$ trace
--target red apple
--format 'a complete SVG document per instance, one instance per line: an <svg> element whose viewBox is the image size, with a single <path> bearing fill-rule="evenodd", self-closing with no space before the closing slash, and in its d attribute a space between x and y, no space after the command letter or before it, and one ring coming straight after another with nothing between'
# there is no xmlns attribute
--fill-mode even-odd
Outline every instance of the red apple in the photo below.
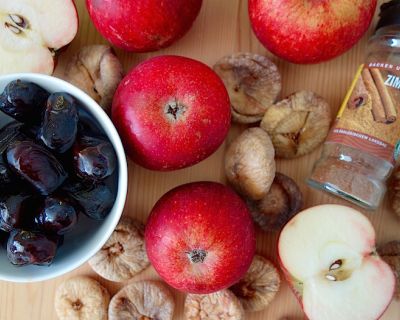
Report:
<svg viewBox="0 0 400 320"><path fill-rule="evenodd" d="M266 48L279 57L294 63L316 63L331 59L345 52L358 42L368 28L373 17L377 4L377 0L253 0L249 0L248 7L252 27L257 37Z"/></svg>
<svg viewBox="0 0 400 320"><path fill-rule="evenodd" d="M200 10L202 4L202 0L95 0L86 0L86 4L91 18L95 26L102 35L109 41L116 46L128 51L141 52L145 52L157 50L168 46L180 38L190 29Z"/></svg>
<svg viewBox="0 0 400 320"><path fill-rule="evenodd" d="M176 56L160 56L148 60L140 64L129 73L121 82L114 97L112 111L112 118L121 135L127 151L131 158L139 164L152 170L174 170L192 165L204 159L214 152L223 142L229 130L230 124L230 108L229 97L222 81L212 69L200 62L188 58Z"/></svg>
<svg viewBox="0 0 400 320"><path fill-rule="evenodd" d="M380 258L376 251L376 242L375 231L369 220L361 213L351 208L339 205L322 205L307 209L297 214L282 230L279 239L278 248L280 262L286 278L300 301L308 319L313 320L353 320L357 319L368 320L376 320L382 315L391 301L394 291L396 280L391 268Z"/></svg>
<svg viewBox="0 0 400 320"><path fill-rule="evenodd" d="M70 43L74 38L78 29L78 17L74 2L71 0L10 0L0 0L0 74L4 74L22 72L31 72L48 74L52 74L55 67L55 52Z"/></svg>
<svg viewBox="0 0 400 320"><path fill-rule="evenodd" d="M145 232L145 243L148 256L153 266L161 277L170 285L179 290L192 293L210 293L226 288L240 280L249 268L255 252L255 232L250 213L242 199L229 188L219 183L211 182L196 182L177 187L164 195L155 205L148 220Z"/></svg>

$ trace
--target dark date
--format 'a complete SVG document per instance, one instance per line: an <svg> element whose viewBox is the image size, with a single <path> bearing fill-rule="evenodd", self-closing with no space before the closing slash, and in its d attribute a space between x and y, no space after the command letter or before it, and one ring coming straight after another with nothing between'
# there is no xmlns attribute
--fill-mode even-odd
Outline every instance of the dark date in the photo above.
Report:
<svg viewBox="0 0 400 320"><path fill-rule="evenodd" d="M0 196L0 229L4 231L9 232L13 229L18 228L28 227L32 225L32 214L34 207L34 198L27 193L23 192L17 194L9 194Z"/></svg>
<svg viewBox="0 0 400 320"><path fill-rule="evenodd" d="M0 133L0 154L3 154L11 143L22 136L21 132L21 128L24 126L21 123L14 121L1 128Z"/></svg>
<svg viewBox="0 0 400 320"><path fill-rule="evenodd" d="M50 94L43 88L33 83L20 80L16 80L9 83L5 88L3 92L0 96L0 110L17 120L26 123L39 123L48 98Z"/></svg>
<svg viewBox="0 0 400 320"><path fill-rule="evenodd" d="M70 149L75 141L76 137L79 117L77 109L78 104L75 98L66 93L52 93L47 100L47 105L39 135L42 142L49 148L59 153L63 153Z"/></svg>
<svg viewBox="0 0 400 320"><path fill-rule="evenodd" d="M7 257L12 264L20 266L31 264L36 265L50 265L54 258L56 253L58 243L58 239L54 237L50 237L36 231L14 230L10 233L7 245Z"/></svg>
<svg viewBox="0 0 400 320"><path fill-rule="evenodd" d="M84 136L80 136L77 140L73 148L74 167L77 175L81 178L95 181L99 181L104 179L111 175L115 171L117 161L113 146L109 142L99 138Z"/></svg>
<svg viewBox="0 0 400 320"><path fill-rule="evenodd" d="M67 177L67 173L61 164L54 155L50 153L47 149L30 141L18 141L9 146L6 152L6 157L9 167L19 176L30 183L35 189L43 195L48 195L54 192L64 182Z"/></svg>
<svg viewBox="0 0 400 320"><path fill-rule="evenodd" d="M115 196L111 189L107 185L102 182L95 184L88 184L80 182L75 182L71 183L67 183L64 187L63 185L63 190L66 191L69 196L76 200L82 209L83 213L89 217L96 220L104 220L112 208L115 201Z"/></svg>
<svg viewBox="0 0 400 320"><path fill-rule="evenodd" d="M38 214L35 218L35 224L38 228L46 233L51 234L63 235L72 229L76 225L78 218L78 210L76 205L73 200L57 195L53 196L50 196L45 199L40 209Z"/></svg>

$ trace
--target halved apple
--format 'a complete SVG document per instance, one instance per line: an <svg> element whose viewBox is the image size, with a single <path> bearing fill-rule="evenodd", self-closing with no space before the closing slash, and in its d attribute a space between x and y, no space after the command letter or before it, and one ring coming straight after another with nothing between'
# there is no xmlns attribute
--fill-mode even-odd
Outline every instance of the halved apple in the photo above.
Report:
<svg viewBox="0 0 400 320"><path fill-rule="evenodd" d="M72 41L76 34L78 29L78 17L74 2L71 0L0 0L0 74L4 74L18 72L34 72L48 74L52 74L55 66L55 52Z"/></svg>
<svg viewBox="0 0 400 320"><path fill-rule="evenodd" d="M303 211L290 220L280 234L278 246L280 262L286 277L300 301L307 316L311 320L376 320L384 313L392 298L395 286L395 278L391 268L377 255L375 247L375 231L369 220L361 213L351 208L338 205L321 205Z"/></svg>

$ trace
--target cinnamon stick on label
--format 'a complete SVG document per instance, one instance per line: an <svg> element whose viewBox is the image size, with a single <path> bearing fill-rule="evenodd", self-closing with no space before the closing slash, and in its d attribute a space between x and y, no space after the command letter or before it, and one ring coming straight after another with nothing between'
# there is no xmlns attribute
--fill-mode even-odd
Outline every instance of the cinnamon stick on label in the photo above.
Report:
<svg viewBox="0 0 400 320"><path fill-rule="evenodd" d="M372 77L373 78L377 89L381 98L381 100L383 104L386 116L386 121L390 123L392 123L396 121L397 117L397 111L389 92L387 87L385 86L383 77L379 69L375 68L371 68L370 70Z"/></svg>
<svg viewBox="0 0 400 320"><path fill-rule="evenodd" d="M348 107L351 109L355 109L362 106L366 105L370 100L370 96L368 91L365 85L362 77L360 76L352 93L348 102Z"/></svg>
<svg viewBox="0 0 400 320"><path fill-rule="evenodd" d="M376 122L385 123L386 121L386 115L382 100L373 79L369 69L364 68L362 72L362 77L366 87L370 94L372 103L372 112L374 119Z"/></svg>

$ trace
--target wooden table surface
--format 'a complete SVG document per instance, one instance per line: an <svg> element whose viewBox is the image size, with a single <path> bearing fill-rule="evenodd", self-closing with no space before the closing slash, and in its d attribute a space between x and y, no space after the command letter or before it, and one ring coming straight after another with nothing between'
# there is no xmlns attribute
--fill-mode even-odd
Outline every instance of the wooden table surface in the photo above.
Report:
<svg viewBox="0 0 400 320"><path fill-rule="evenodd" d="M204 0L201 12L193 27L184 38L165 50L148 54L138 54L123 52L117 49L117 54L122 61L126 72L139 62L149 57L164 54L177 54L197 59L211 66L221 57L232 52L243 52L247 51L269 55L256 39L251 30L248 17L246 0ZM228 143L245 127L233 126L227 140L215 154L196 166L175 172L162 173L146 170L130 162L129 167L129 190L124 213L145 222L153 205L165 192L178 185L188 182L202 180L225 181L223 167L223 156ZM334 114L338 108L357 68L362 61L370 32L353 49L340 57L327 63L317 65L303 66L286 63L274 57L283 78L283 96L302 89L312 90L325 97L331 105ZM31 284L17 284L0 282L0 320L53 320L57 319L54 309L54 294L57 287L63 280L76 275L89 275L98 280L114 295L122 285L107 281L99 277L86 264L70 273L53 280ZM350 204L309 188L304 182L320 152L319 150L297 160L278 160L277 164L278 170L294 178L300 186L305 196L306 207L320 204L331 203ZM286 316L292 320L303 319L302 310L285 282L276 298L266 310L262 312L247 314L246 319L253 320L269 319L274 320ZM83 0L76 0L80 21L79 33L68 49L61 55L55 75L61 75L66 62L82 45L106 43L93 26L88 16ZM389 240L400 239L400 220L390 210L386 200L382 207L374 213L365 213L372 221L376 229L378 244ZM257 230L257 249L259 253L276 261L276 251L277 233L268 234ZM394 301L381 319L388 320L400 320L400 303ZM183 319L182 314L184 295L174 291L176 299L176 310L174 319ZM134 280L158 278L152 267L137 276Z"/></svg>

